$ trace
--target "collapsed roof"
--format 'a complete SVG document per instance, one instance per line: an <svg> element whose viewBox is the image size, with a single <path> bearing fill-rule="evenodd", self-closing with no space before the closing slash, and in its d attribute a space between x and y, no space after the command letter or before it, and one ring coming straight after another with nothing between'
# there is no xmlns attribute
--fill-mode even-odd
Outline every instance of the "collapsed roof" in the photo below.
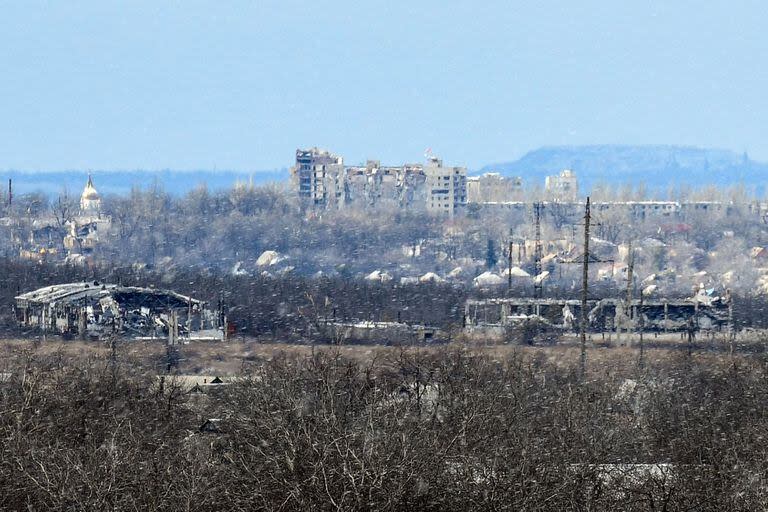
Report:
<svg viewBox="0 0 768 512"><path fill-rule="evenodd" d="M128 309L137 309L144 307L151 309L162 309L166 310L187 308L191 305L203 305L202 301L167 290L148 288L122 286L95 281L61 284L49 286L25 293L16 297L18 307L25 307L33 305L43 305L56 303L63 304L79 305L106 297L110 297L116 302Z"/></svg>
<svg viewBox="0 0 768 512"><path fill-rule="evenodd" d="M191 339L194 331L196 336L209 337L206 331L215 330L220 333L222 318L219 313L205 309L205 302L167 290L123 286L95 281L61 284L46 287L16 296L15 316L20 326L56 332L67 335L79 334L84 337L101 338L119 333L155 339L168 337L170 343L175 343L182 334Z"/></svg>

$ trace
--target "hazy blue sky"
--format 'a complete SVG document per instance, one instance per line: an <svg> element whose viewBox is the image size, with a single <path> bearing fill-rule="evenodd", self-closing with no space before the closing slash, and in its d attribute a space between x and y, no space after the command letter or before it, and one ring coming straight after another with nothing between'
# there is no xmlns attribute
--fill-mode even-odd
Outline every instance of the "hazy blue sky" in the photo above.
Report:
<svg viewBox="0 0 768 512"><path fill-rule="evenodd" d="M768 8L760 1L449 2L443 1L225 1L37 2L0 2L0 169L132 168L199 168L265 169L290 166L296 146L319 145L343 154L349 163L375 157L390 163L421 160L427 146L450 162L472 167L515 158L542 145L613 143L664 143L719 147L748 152L755 159L768 161Z"/></svg>

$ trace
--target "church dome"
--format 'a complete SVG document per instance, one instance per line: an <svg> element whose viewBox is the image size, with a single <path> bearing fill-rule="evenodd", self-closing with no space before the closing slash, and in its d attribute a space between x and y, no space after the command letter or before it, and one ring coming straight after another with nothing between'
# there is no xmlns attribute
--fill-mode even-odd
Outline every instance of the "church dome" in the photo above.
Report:
<svg viewBox="0 0 768 512"><path fill-rule="evenodd" d="M101 198L93 183L91 176L89 175L88 181L82 193L80 201L81 212L89 212L91 213L100 211L101 205Z"/></svg>
<svg viewBox="0 0 768 512"><path fill-rule="evenodd" d="M89 175L88 181L85 187L81 196L81 199L88 200L96 200L101 199L99 195L93 184L91 176Z"/></svg>

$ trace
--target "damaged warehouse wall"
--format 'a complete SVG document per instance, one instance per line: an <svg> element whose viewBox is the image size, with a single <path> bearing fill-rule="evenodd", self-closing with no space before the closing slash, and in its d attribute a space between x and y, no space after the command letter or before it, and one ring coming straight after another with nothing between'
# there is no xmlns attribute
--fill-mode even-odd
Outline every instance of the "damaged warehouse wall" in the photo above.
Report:
<svg viewBox="0 0 768 512"><path fill-rule="evenodd" d="M621 329L635 329L641 325L645 331L685 331L691 323L698 330L717 330L725 328L730 322L729 313L730 294L704 301L697 297L680 300L661 300L645 301L633 300L629 309L625 300L612 299L588 300L588 314L589 330L603 332ZM581 314L581 305L579 300L515 298L495 298L480 300L470 300L465 303L465 330L469 333L502 333L506 327L530 320L536 320L549 329L569 331L579 326L577 320Z"/></svg>
<svg viewBox="0 0 768 512"><path fill-rule="evenodd" d="M345 322L327 319L321 319L318 325L321 336L334 342L349 341L377 343L387 343L410 344L439 341L446 341L446 335L439 328L420 324L410 324L401 322L363 321L355 321Z"/></svg>
<svg viewBox="0 0 768 512"><path fill-rule="evenodd" d="M92 281L49 286L20 295L15 298L15 317L20 326L70 336L101 338L116 334L137 338L210 339L223 339L225 319L221 313L207 309L205 302L167 290L123 286Z"/></svg>

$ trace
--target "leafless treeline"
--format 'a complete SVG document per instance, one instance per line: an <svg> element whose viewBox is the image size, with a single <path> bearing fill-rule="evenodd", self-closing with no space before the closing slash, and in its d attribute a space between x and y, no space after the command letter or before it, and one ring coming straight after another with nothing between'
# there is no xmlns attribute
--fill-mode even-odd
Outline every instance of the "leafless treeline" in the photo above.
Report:
<svg viewBox="0 0 768 512"><path fill-rule="evenodd" d="M231 322L235 324L240 334L251 336L271 336L282 341L291 338L306 341L312 325L320 317L348 320L396 321L425 324L456 332L462 328L464 301L469 297L489 296L495 292L437 283L424 283L416 285L400 285L392 282L380 283L335 276L316 278L295 274L272 276L234 276L225 272L189 267L159 272L120 266L99 266L90 268L0 259L0 319L0 328L13 329L15 325L12 314L15 296L19 293L54 284L88 279L134 286L152 286L171 289L207 301L214 308L221 304ZM734 318L737 328L768 328L768 298L763 295L740 295L735 296ZM617 297L622 291L615 287L602 286L598 283L589 292L596 297ZM544 296L578 297L576 288L560 288L548 287Z"/></svg>
<svg viewBox="0 0 768 512"><path fill-rule="evenodd" d="M768 377L764 360L741 360L734 364L683 356L651 361L645 370L596 371L583 383L569 362L550 363L542 357L512 353L495 359L457 349L438 352L395 352L381 360L351 361L327 351L308 357L279 356L253 368L241 380L207 394L186 393L171 376L161 384L117 358L87 362L26 356L4 369L11 374L0 387L0 493L6 510L487 510L756 510L765 508Z"/></svg>
<svg viewBox="0 0 768 512"><path fill-rule="evenodd" d="M444 275L461 265L469 280L484 269L490 242L497 250L492 260L506 261L505 251L511 240L534 239L532 209L510 210L481 209L478 204L468 206L466 214L448 222L420 211L387 206L333 210L302 209L294 196L279 186L241 187L216 192L201 187L179 198L156 185L121 196L105 196L101 213L112 221L100 234L93 256L96 261L126 264L145 264L163 269L193 266L229 271L240 267L254 275L266 270L255 266L255 261L264 250L275 250L288 257L284 265L304 274L362 275L381 268L405 276L419 276L429 271ZM738 276L731 288L751 288L756 277L749 255L752 248L768 245L768 233L764 219L757 214L753 197L734 193L727 204L716 210L690 211L680 218L654 215L639 219L626 209L595 211L594 234L605 242L604 251L614 251L613 245L634 241L638 249L648 237L656 240L656 246L648 246L637 253L637 274L644 276L674 268L677 273L705 271L718 276L732 270ZM0 216L8 216L9 227L0 230L0 253L17 256L19 240L27 240L35 225L51 224L60 231L49 235L60 246L68 223L78 214L77 198L64 192L54 200L38 194L21 195L10 209L0 205ZM577 241L582 210L552 203L543 210L542 233L544 241ZM552 277L570 283L569 267L559 269ZM666 283L666 289L691 291L688 284ZM521 264L532 272L531 262L524 257ZM413 255L407 255L409 246L414 248ZM281 269L267 268L273 273Z"/></svg>

